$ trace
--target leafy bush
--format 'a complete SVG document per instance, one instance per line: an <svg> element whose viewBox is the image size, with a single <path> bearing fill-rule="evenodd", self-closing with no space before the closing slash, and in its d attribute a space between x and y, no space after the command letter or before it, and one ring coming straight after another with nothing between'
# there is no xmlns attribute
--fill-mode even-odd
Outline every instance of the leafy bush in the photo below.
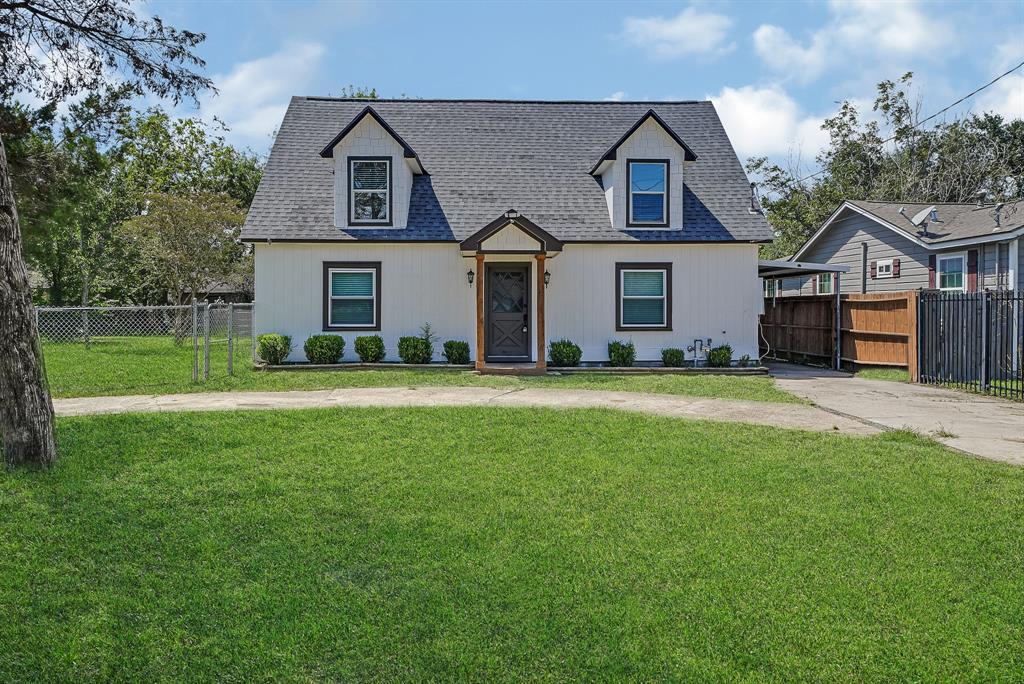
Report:
<svg viewBox="0 0 1024 684"><path fill-rule="evenodd" d="M679 367L683 366L685 357L683 349L673 348L667 348L662 350L662 362L665 367Z"/></svg>
<svg viewBox="0 0 1024 684"><path fill-rule="evenodd" d="M745 368L753 365L752 359L747 353L741 356L738 362L738 365Z"/></svg>
<svg viewBox="0 0 1024 684"><path fill-rule="evenodd" d="M574 367L579 365L582 355L582 351L580 347L570 340L564 338L556 341L552 341L549 345L549 355L551 364L556 367Z"/></svg>
<svg viewBox="0 0 1024 684"><path fill-rule="evenodd" d="M464 365L470 363L470 350L468 342L455 340L447 340L443 346L443 354L449 364L453 364Z"/></svg>
<svg viewBox="0 0 1024 684"><path fill-rule="evenodd" d="M421 329L421 334L415 337L409 336L400 338L398 347L399 355L403 362L407 364L427 364L431 362L433 357L433 344L436 338L432 331L430 324L426 323Z"/></svg>
<svg viewBox="0 0 1024 684"><path fill-rule="evenodd" d="M616 367L631 367L634 363L636 354L633 342L612 341L608 343L608 354L611 366Z"/></svg>
<svg viewBox="0 0 1024 684"><path fill-rule="evenodd" d="M344 352L345 342L341 336L333 335L313 335L306 339L303 347L307 358L312 364L337 364Z"/></svg>
<svg viewBox="0 0 1024 684"><path fill-rule="evenodd" d="M707 355L707 362L709 367L727 367L731 366L732 356L732 349L730 345L721 345L711 349Z"/></svg>
<svg viewBox="0 0 1024 684"><path fill-rule="evenodd" d="M356 338L354 345L354 349L361 362L366 363L379 363L383 361L386 355L384 343L382 337L378 335L362 336Z"/></svg>
<svg viewBox="0 0 1024 684"><path fill-rule="evenodd" d="M257 355L268 364L273 365L279 365L287 358L291 351L291 338L288 336L271 333L258 336Z"/></svg>

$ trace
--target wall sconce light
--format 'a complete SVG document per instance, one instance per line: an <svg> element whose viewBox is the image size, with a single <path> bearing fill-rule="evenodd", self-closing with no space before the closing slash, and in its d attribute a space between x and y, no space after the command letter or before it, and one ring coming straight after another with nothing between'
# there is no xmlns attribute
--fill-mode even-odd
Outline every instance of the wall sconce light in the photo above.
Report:
<svg viewBox="0 0 1024 684"><path fill-rule="evenodd" d="M468 285L471 286L473 285L475 275L474 271L471 269L469 269L466 274Z"/></svg>
<svg viewBox="0 0 1024 684"><path fill-rule="evenodd" d="M544 280L545 288L547 288L550 282L551 278L551 274L547 269L544 273Z"/></svg>

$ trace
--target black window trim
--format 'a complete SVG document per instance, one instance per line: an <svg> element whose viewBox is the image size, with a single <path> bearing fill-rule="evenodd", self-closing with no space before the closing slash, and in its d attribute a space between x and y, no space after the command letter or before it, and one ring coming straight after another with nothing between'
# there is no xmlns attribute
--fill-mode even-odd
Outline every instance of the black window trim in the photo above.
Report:
<svg viewBox="0 0 1024 684"><path fill-rule="evenodd" d="M672 285L672 262L615 262L615 327L617 332L652 331L672 331L673 290ZM665 275L665 324L656 326L644 325L637 326L622 324L622 272L640 270L663 271Z"/></svg>
<svg viewBox="0 0 1024 684"><path fill-rule="evenodd" d="M626 214L626 227L641 228L667 228L670 224L670 201L671 179L671 159L656 159L626 158L626 195L627 199ZM635 222L632 218L632 199L633 191L631 185L631 168L633 163L662 164L665 168L664 217L664 222Z"/></svg>
<svg viewBox="0 0 1024 684"><path fill-rule="evenodd" d="M393 227L393 199L394 195L393 178L393 171L394 165L392 156L346 156L347 167L348 199L348 225L353 226L384 227ZM353 163L362 161L386 161L388 165L388 216L386 221L372 220L358 220L354 218Z"/></svg>
<svg viewBox="0 0 1024 684"><path fill-rule="evenodd" d="M324 261L322 275L323 287L323 307L322 328L323 332L340 331L381 331L381 261L354 261L350 262L332 261ZM331 301L330 286L330 271L338 269L349 269L374 270L374 325L331 325L330 320L330 305Z"/></svg>

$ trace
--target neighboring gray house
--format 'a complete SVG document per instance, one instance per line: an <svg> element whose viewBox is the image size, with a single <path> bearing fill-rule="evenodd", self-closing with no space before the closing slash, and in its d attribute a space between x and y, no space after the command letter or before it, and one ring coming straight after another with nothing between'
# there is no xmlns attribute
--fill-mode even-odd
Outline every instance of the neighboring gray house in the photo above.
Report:
<svg viewBox="0 0 1024 684"><path fill-rule="evenodd" d="M711 102L558 102L462 100L373 100L297 97L290 101L242 232L243 239L255 245L256 331L285 333L293 338L292 361L301 361L306 337L327 332L346 337L345 360L355 360L354 339L361 335L381 335L389 360L396 360L399 337L417 334L426 321L441 339L467 340L476 364L545 364L547 341L568 337L582 348L584 363L607 362L609 340L633 340L639 361L660 361L662 348L730 344L736 356L758 354L758 315L763 304L758 273L758 245L773 239L769 224L753 204L748 180Z"/></svg>
<svg viewBox="0 0 1024 684"><path fill-rule="evenodd" d="M986 289L1024 290L1024 201L1001 204L934 204L863 201L846 201L835 211L818 231L797 251L791 260L848 265L851 271L840 278L841 293L863 293L925 289L968 292ZM765 295L829 294L833 292L832 276L824 275L765 282ZM923 219L915 226L912 219L923 215Z"/></svg>

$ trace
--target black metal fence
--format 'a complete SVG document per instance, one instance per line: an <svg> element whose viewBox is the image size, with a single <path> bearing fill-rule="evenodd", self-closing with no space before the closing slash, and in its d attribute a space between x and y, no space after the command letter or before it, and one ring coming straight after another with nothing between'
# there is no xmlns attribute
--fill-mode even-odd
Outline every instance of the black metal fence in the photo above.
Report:
<svg viewBox="0 0 1024 684"><path fill-rule="evenodd" d="M1018 400L1024 400L1024 293L1011 291L964 293L922 291L918 306L918 338L919 378L922 383L949 385L963 389L982 392Z"/></svg>

